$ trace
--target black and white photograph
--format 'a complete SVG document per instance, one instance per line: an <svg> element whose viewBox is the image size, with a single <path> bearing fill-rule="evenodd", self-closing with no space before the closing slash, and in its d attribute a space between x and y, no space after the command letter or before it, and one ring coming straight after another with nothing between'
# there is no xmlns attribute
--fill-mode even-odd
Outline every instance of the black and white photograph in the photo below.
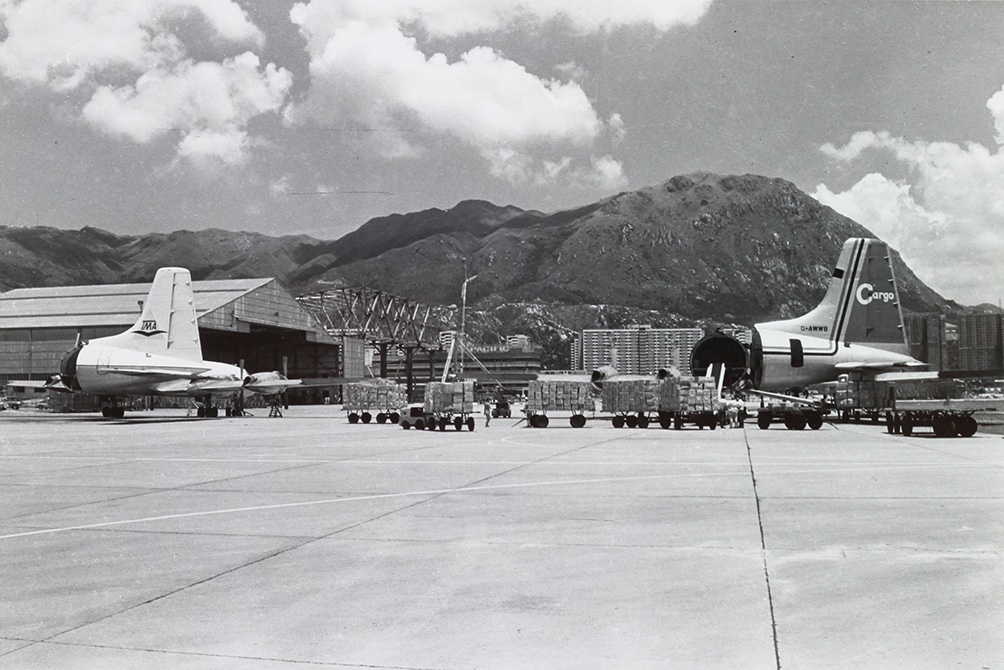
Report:
<svg viewBox="0 0 1004 670"><path fill-rule="evenodd" d="M1004 670L1004 1L971 0L0 0L0 564L0 668L15 670L294 670L670 670Z"/></svg>

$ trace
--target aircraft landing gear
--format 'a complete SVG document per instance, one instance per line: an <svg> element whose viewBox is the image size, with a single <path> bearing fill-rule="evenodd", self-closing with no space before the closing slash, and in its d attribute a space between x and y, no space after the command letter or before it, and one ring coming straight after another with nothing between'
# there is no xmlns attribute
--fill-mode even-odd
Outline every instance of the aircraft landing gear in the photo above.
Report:
<svg viewBox="0 0 1004 670"><path fill-rule="evenodd" d="M198 400L197 405L196 416L200 418L215 418L219 416L219 409L212 405L212 400L210 396L205 396Z"/></svg>
<svg viewBox="0 0 1004 670"><path fill-rule="evenodd" d="M118 405L116 396L102 396L100 400L102 404L101 409L102 417L107 418L120 419L124 417L125 408Z"/></svg>

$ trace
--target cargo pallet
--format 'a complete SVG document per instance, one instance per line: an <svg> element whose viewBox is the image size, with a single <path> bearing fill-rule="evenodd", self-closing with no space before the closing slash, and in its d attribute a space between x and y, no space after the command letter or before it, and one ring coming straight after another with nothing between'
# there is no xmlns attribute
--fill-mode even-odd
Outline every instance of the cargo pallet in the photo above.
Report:
<svg viewBox="0 0 1004 670"><path fill-rule="evenodd" d="M653 379L619 379L604 381L602 391L603 411L612 413L612 425L616 428L646 428L652 423L658 420L658 416L660 392L664 385L663 380Z"/></svg>
<svg viewBox="0 0 1004 670"><path fill-rule="evenodd" d="M836 383L836 394L840 416L851 418L867 417L877 424L884 413L888 433L911 436L918 427L930 427L936 437L972 437L978 432L979 424L974 414L979 411L999 412L1004 410L1004 400L961 397L955 381L949 378L920 378L912 380L880 381L848 379Z"/></svg>
<svg viewBox="0 0 1004 670"><path fill-rule="evenodd" d="M528 426L534 428L546 428L550 422L546 412L550 411L571 412L568 423L574 428L582 428L586 423L585 411L592 409L593 403L591 386L588 381L549 379L537 379L529 382L525 412Z"/></svg>
<svg viewBox="0 0 1004 670"><path fill-rule="evenodd" d="M347 419L350 424L362 423L369 424L375 418L377 424L398 423L401 409L407 405L405 387L395 382L378 378L345 385L343 392L344 396L343 406L347 413Z"/></svg>

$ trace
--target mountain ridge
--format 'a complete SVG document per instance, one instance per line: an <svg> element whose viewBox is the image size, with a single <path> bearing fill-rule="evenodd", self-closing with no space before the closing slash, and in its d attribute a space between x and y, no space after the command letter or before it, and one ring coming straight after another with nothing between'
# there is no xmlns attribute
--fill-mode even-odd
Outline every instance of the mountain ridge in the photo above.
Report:
<svg viewBox="0 0 1004 670"><path fill-rule="evenodd" d="M302 235L278 236L211 229L126 236L91 227L78 230L0 227L0 291L18 287L149 281L158 267L171 264L190 268L194 279L276 277L295 294L332 287L365 285L428 304L457 304L465 266L469 276L478 275L469 287L468 302L474 309L508 303L570 305L616 305L678 316L691 321L706 319L742 324L803 314L820 300L843 241L849 237L875 237L868 229L826 207L783 179L751 175L719 175L700 171L575 208L548 213L468 199L453 207L377 217L334 241ZM918 312L962 309L922 283L894 251L893 258L905 310Z"/></svg>

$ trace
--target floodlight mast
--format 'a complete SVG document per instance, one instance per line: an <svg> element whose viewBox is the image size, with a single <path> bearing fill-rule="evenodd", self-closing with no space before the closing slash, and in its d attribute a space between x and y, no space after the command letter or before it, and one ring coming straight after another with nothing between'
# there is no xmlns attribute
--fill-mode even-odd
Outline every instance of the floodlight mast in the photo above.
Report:
<svg viewBox="0 0 1004 670"><path fill-rule="evenodd" d="M466 304L467 286L469 282L477 278L477 274L467 278L467 272L466 259L464 259L464 274L465 278L462 284L461 295L460 329L457 335L458 342L460 349L457 353L457 379L460 380L463 374L463 355L466 345L464 341L465 333Z"/></svg>

